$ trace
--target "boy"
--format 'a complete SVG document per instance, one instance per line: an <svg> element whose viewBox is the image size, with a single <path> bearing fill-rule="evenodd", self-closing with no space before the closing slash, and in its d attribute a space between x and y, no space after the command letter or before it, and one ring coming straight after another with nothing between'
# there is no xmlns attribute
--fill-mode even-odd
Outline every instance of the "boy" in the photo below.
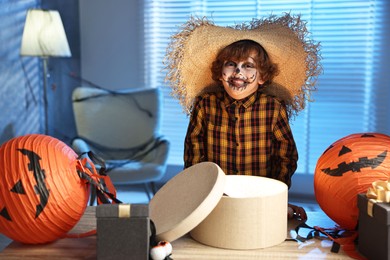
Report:
<svg viewBox="0 0 390 260"><path fill-rule="evenodd" d="M171 46L171 74L168 74L168 79L175 83L174 90L182 100L190 115L190 120L185 140L184 156L185 168L204 161L211 161L219 165L226 174L265 176L279 180L291 187L291 178L297 167L298 153L289 124L289 115L303 109L306 97L314 85L314 81L310 82L321 71L317 66L317 45L302 41L305 31L302 27L302 21L287 14L279 19L272 18L264 21L252 21L251 27L245 26L233 28L219 27L205 21L190 21L180 35L175 36L176 41ZM293 212L303 220L308 219L305 210L301 207L289 204ZM309 64L309 59L314 59L314 63Z"/></svg>

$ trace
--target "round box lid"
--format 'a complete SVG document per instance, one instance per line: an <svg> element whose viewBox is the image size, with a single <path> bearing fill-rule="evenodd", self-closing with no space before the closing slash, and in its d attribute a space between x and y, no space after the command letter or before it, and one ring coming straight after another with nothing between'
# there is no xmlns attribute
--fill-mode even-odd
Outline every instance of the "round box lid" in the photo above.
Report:
<svg viewBox="0 0 390 260"><path fill-rule="evenodd" d="M225 184L225 175L221 168L216 164L211 162L203 162L192 166L184 170L175 176L160 189L151 200L149 205L150 211L150 217L156 227L156 236L158 240L174 241L190 231L205 219L216 206L222 197Z"/></svg>

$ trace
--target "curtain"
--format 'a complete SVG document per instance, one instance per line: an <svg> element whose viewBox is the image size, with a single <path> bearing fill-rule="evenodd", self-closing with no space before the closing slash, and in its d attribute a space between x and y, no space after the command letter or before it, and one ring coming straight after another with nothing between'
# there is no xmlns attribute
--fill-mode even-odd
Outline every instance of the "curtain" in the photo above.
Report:
<svg viewBox="0 0 390 260"><path fill-rule="evenodd" d="M206 16L219 25L232 25L271 14L280 15L286 12L293 14L301 14L302 19L306 20L312 38L321 44L322 65L324 72L318 79L317 90L312 96L313 102L309 102L304 111L291 120L291 127L298 147L299 157L297 174L313 175L317 160L329 145L341 138L352 133L371 132L381 132L389 135L389 115L382 111L389 111L389 84L382 78L390 78L382 66L389 57L384 41L388 38L388 28L385 15L389 4L385 1L350 0L346 1L314 0L291 1L257 0L231 1L207 0L187 1L145 0L144 6L145 64L145 81L149 86L162 88L164 93L162 133L172 142L168 163L172 165L183 165L184 139L189 119L183 111L177 100L170 96L170 89L164 81L163 61L170 36L178 31L180 26L191 16ZM386 51L387 55L380 55Z"/></svg>

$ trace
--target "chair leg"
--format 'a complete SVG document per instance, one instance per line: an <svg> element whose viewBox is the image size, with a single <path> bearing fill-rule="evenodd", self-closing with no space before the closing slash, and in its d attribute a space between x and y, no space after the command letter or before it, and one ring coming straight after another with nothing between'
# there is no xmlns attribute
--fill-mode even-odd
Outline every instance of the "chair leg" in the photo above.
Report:
<svg viewBox="0 0 390 260"><path fill-rule="evenodd" d="M92 206L93 206L96 198L96 188L92 187L91 188L89 205Z"/></svg>
<svg viewBox="0 0 390 260"><path fill-rule="evenodd" d="M151 187L152 189L153 195L155 195L157 191L156 186L154 182L150 182Z"/></svg>
<svg viewBox="0 0 390 260"><path fill-rule="evenodd" d="M153 195L154 196L156 194L157 190L156 191L156 186L154 182L149 182L151 183L144 183L144 188L149 200L150 201Z"/></svg>
<svg viewBox="0 0 390 260"><path fill-rule="evenodd" d="M147 195L149 202L151 200L151 196L149 188L148 183L144 183L144 188Z"/></svg>

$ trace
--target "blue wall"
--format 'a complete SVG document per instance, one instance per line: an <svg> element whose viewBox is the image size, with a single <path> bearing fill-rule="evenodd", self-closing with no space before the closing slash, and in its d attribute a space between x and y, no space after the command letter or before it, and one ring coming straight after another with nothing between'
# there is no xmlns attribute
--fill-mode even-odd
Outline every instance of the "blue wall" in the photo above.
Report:
<svg viewBox="0 0 390 260"><path fill-rule="evenodd" d="M39 5L40 0L33 0L17 1L8 0L0 2L0 102L0 142L2 143L12 137L18 135L22 135L26 133L42 131L42 117L40 116L42 108L42 93L40 71L39 60L32 58L20 58L19 53L20 45L25 19L27 9L35 7ZM24 66L26 73L24 73L23 66Z"/></svg>
<svg viewBox="0 0 390 260"><path fill-rule="evenodd" d="M75 133L70 97L72 91L80 82L69 76L70 71L80 75L80 59L78 13L78 0L72 0L63 1L57 0L1 0L0 5L0 131L0 144L16 136L32 133L44 133L43 84L42 62L39 58L27 57L19 57L20 46L27 10L31 8L44 8L58 10L62 18L72 53L72 58L61 59L57 58L49 60L49 68L50 74L48 92L49 114L49 134L62 140L68 142L74 137Z"/></svg>

